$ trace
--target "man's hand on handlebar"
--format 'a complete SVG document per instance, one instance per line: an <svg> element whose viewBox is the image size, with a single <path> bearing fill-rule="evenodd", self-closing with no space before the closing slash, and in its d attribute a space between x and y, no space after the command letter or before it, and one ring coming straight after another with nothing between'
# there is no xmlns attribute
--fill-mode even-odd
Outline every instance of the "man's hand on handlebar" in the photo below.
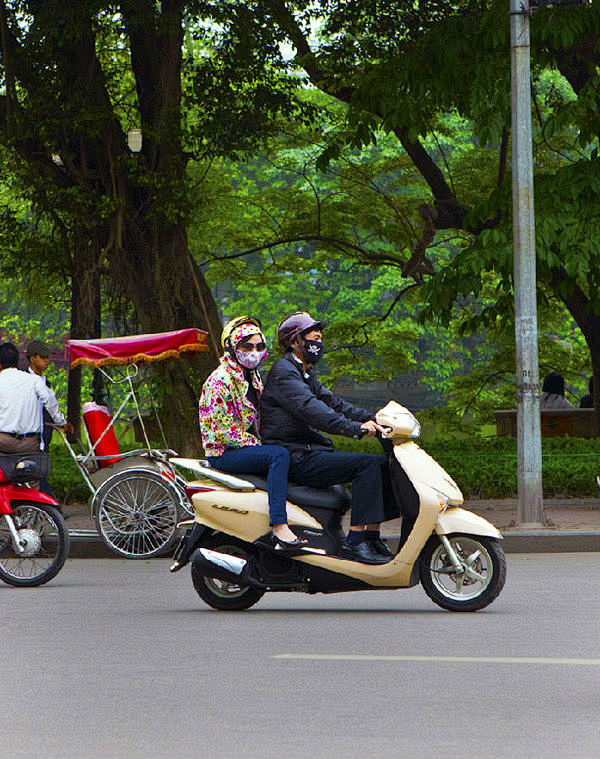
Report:
<svg viewBox="0 0 600 759"><path fill-rule="evenodd" d="M373 420L368 420L361 425L361 429L365 430L367 437L375 436L378 432L381 433L386 432L386 428L380 425Z"/></svg>

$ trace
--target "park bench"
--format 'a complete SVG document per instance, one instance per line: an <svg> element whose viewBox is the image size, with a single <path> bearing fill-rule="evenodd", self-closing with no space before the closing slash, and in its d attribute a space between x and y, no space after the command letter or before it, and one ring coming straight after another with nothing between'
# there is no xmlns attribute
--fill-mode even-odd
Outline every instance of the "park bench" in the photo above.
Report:
<svg viewBox="0 0 600 759"><path fill-rule="evenodd" d="M585 409L574 408L570 409L544 409L540 411L541 419L541 437L556 437L563 436L589 438L598 436L593 409ZM498 436L517 436L517 413L516 409L494 411Z"/></svg>

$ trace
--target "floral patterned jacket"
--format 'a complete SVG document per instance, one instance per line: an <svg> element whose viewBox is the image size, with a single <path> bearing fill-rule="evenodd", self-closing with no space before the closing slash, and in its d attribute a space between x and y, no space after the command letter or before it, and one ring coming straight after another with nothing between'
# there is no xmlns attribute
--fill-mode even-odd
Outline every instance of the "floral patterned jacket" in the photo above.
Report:
<svg viewBox="0 0 600 759"><path fill-rule="evenodd" d="M220 358L220 366L212 372L204 384L199 402L199 421L205 456L220 456L226 448L239 448L249 446L260 445L260 439L249 430L258 428L258 411L246 396L248 385L242 368L226 354ZM257 371L252 372L253 383L259 397L264 387Z"/></svg>

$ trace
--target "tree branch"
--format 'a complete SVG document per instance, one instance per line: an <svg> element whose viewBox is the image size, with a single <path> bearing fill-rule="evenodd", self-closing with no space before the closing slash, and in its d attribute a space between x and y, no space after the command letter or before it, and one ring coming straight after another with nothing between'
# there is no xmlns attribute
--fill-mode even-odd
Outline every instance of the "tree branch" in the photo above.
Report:
<svg viewBox="0 0 600 759"><path fill-rule="evenodd" d="M256 253L273 249L280 246L301 242L322 242L330 244L343 249L351 250L359 254L361 263L368 264L372 262L382 263L385 262L395 266L402 266L403 262L396 258L387 254L379 254L368 251L357 245L344 240L321 235L309 234L281 239L263 244L250 249L223 256L216 256L210 259L206 259L198 265L205 266L211 261L221 261L237 259Z"/></svg>
<svg viewBox="0 0 600 759"><path fill-rule="evenodd" d="M462 227L466 215L470 209L459 204L445 178L443 173L419 141L409 139L408 130L404 128L395 128L394 132L417 169L428 185L433 195L437 213L436 225L440 228ZM289 36L297 51L294 61L303 68L313 84L326 93L344 102L350 102L355 92L355 87L334 88L330 83L298 22L283 0L269 0L268 4L271 8L275 18L282 28ZM382 114L376 111L375 115L381 118Z"/></svg>

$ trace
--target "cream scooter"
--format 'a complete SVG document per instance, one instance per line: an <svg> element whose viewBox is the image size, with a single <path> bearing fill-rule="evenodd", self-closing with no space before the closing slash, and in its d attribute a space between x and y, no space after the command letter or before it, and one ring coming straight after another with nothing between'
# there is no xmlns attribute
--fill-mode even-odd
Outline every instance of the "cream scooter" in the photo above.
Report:
<svg viewBox="0 0 600 759"><path fill-rule="evenodd" d="M190 528L177 547L171 571L176 572L191 561L193 584L199 596L214 609L239 610L250 608L268 591L300 591L308 593L409 588L421 582L426 593L438 606L455 611L476 611L492 603L505 585L506 565L499 531L484 519L460 507L463 502L461 491L445 470L413 441L420 435L420 425L410 411L395 402L391 402L376 414L377 422L388 430L384 436L393 444L390 466L401 465L419 497L419 513L411 532L394 557L384 564L366 564L342 558L338 555L344 537L340 519L349 506L349 494L341 485L323 490L289 484L287 506L288 522L295 533L309 542L294 555L276 552L270 539L269 514L265 480L254 476L235 477L210 468L203 461L175 458L171 462L200 475L187 489L195 510L195 520L184 523Z"/></svg>

